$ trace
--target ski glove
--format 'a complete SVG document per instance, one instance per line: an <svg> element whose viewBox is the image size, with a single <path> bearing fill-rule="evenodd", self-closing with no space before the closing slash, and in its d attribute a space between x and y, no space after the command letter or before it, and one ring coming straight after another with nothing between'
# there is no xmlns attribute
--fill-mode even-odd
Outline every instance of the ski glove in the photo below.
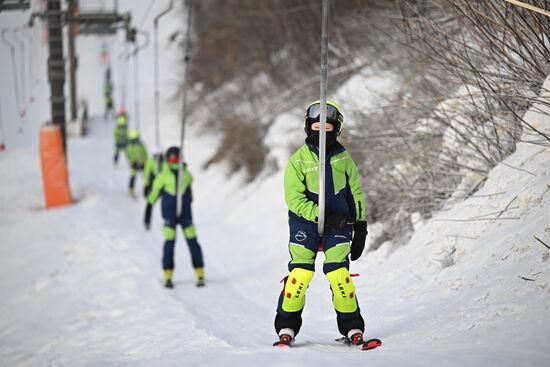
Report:
<svg viewBox="0 0 550 367"><path fill-rule="evenodd" d="M150 229L151 217L152 209L152 205L149 203L148 202L145 210L144 225L146 230L148 230Z"/></svg>
<svg viewBox="0 0 550 367"><path fill-rule="evenodd" d="M326 217L325 221L325 225L333 229L344 229L355 223L353 222L355 222L353 218L342 214L335 214L327 217Z"/></svg>
<svg viewBox="0 0 550 367"><path fill-rule="evenodd" d="M151 190L151 187L149 186L144 186L143 189L143 194L145 198L147 198Z"/></svg>
<svg viewBox="0 0 550 367"><path fill-rule="evenodd" d="M357 260L361 256L363 252L365 247L365 243L368 232L367 227L367 221L360 221L356 223L353 228L354 230L350 253L350 259L353 261Z"/></svg>
<svg viewBox="0 0 550 367"><path fill-rule="evenodd" d="M135 162L131 164L131 167L136 170L142 170L144 165L141 163L139 162Z"/></svg>

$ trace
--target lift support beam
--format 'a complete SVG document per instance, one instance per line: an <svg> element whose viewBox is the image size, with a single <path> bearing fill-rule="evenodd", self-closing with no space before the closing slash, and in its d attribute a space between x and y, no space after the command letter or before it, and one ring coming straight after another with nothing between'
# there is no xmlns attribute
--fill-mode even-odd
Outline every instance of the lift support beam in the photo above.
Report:
<svg viewBox="0 0 550 367"><path fill-rule="evenodd" d="M0 0L0 12L3 11L22 10L26 10L30 8L30 0Z"/></svg>

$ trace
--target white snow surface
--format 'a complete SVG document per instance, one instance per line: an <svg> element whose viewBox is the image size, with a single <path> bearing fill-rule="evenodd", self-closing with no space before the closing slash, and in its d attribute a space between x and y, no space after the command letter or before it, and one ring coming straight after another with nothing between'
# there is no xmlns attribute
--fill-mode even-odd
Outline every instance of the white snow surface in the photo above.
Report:
<svg viewBox="0 0 550 367"><path fill-rule="evenodd" d="M351 271L362 275L354 280L366 324L366 336L382 338L383 347L364 353L332 341L338 334L328 283L320 271L322 254L317 261L318 271L309 288L303 327L292 350L270 347L276 337L272 326L276 304L288 260L286 211L281 170L247 186L238 174L227 180L222 166L201 171L202 163L213 153L217 139L189 132L185 150L191 171L195 175L193 209L199 239L205 255L207 286L198 290L194 285L189 255L180 232L176 247L175 289L163 289L161 276L162 224L157 204L150 233L142 229L144 199L132 200L126 196L128 173L125 163L112 167L112 124L97 117L91 120L89 136L68 141L71 189L78 202L69 207L44 211L37 141L38 128L49 116L49 89L44 77L36 88L36 101L28 106L26 128L18 134L9 68L3 67L1 95L7 148L0 156L0 366L337 366L546 366L550 364L550 251L532 237L550 243L550 148L526 143L519 144L516 153L494 168L483 188L470 198L444 209L427 222L417 222L410 244L396 249L388 243L351 264ZM79 39L80 65L81 95L89 97L92 115L101 116L102 69L99 63L100 39ZM145 141L152 144L152 70L152 57L142 56L142 122ZM525 118L548 134L550 119L533 108ZM180 118L164 96L163 123L172 127ZM0 14L1 26L19 25L26 20L26 14ZM135 10L134 19L140 20L144 9L137 2L121 1L121 8ZM162 136L166 144L177 141L177 127ZM175 56L164 59L163 71L174 70ZM9 66L9 54L1 48L0 64ZM166 5L157 1L147 23ZM284 127L294 119L290 114L278 122ZM272 155L279 162L285 157L282 149ZM177 27L179 13L166 22ZM272 140L285 138L272 131ZM548 107L537 106L549 114Z"/></svg>

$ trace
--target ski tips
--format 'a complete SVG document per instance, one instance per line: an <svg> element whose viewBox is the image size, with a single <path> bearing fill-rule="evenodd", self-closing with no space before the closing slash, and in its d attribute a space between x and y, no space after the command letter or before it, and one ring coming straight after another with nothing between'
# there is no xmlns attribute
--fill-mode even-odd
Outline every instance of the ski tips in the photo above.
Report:
<svg viewBox="0 0 550 367"><path fill-rule="evenodd" d="M382 345L382 341L378 339L374 338L375 339L370 339L364 342L362 348L362 350L369 350L377 348L381 346Z"/></svg>

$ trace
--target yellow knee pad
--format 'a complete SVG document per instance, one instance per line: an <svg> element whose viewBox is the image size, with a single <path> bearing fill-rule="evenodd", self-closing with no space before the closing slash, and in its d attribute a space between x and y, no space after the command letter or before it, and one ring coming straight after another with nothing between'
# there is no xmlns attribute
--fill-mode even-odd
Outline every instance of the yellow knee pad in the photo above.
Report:
<svg viewBox="0 0 550 367"><path fill-rule="evenodd" d="M346 313L354 312L358 309L354 286L350 275L348 269L344 268L340 268L326 274L333 292L333 302L335 310L339 312Z"/></svg>
<svg viewBox="0 0 550 367"><path fill-rule="evenodd" d="M184 235L186 239L192 239L196 238L196 230L194 226L195 225L189 225L183 229Z"/></svg>
<svg viewBox="0 0 550 367"><path fill-rule="evenodd" d="M174 228L166 226L163 229L164 235L166 240L174 240L176 236L176 232L175 228Z"/></svg>
<svg viewBox="0 0 550 367"><path fill-rule="evenodd" d="M313 276L314 272L313 271L299 268L295 268L290 273L287 279L284 290L282 306L282 309L287 312L296 312L302 310L305 304L305 293Z"/></svg>

